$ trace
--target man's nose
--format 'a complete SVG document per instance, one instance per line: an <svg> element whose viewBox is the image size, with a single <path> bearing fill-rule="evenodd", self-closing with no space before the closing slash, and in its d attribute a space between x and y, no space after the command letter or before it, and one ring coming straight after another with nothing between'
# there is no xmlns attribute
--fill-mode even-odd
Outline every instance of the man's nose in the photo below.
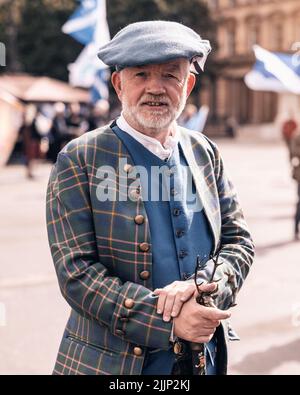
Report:
<svg viewBox="0 0 300 395"><path fill-rule="evenodd" d="M161 78L157 77L150 77L152 78L148 78L146 88L146 93L157 95L163 94L166 93L165 87Z"/></svg>

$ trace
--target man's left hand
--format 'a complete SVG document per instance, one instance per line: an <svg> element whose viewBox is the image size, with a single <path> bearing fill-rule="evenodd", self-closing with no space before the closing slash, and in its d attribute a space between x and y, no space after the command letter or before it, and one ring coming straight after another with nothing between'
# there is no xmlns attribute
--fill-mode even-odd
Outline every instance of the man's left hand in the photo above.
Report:
<svg viewBox="0 0 300 395"><path fill-rule="evenodd" d="M180 313L183 304L189 300L197 291L195 285L194 280L190 281L175 281L163 288L158 288L153 291L153 294L159 296L157 304L157 314L163 314L163 320L168 322L171 318L177 317ZM209 291L215 288L215 284L205 284L205 288L208 287L205 291Z"/></svg>
<svg viewBox="0 0 300 395"><path fill-rule="evenodd" d="M153 295L160 295L157 304L157 314L163 314L163 321L169 321L171 317L175 317L179 315L182 306L194 293L196 289L194 282L182 281L175 281L163 288L158 288L154 290Z"/></svg>

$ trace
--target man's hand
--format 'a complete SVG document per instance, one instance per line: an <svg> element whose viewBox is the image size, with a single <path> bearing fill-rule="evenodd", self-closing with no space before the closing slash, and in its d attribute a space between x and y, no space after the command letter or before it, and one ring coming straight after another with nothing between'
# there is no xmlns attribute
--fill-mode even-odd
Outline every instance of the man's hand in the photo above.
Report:
<svg viewBox="0 0 300 395"><path fill-rule="evenodd" d="M208 343L211 339L216 329L220 324L221 320L229 318L230 314L229 312L220 310L214 307L207 307L200 305L196 302L195 298L192 298L182 306L180 315L173 320L174 324L174 335L191 342L200 343Z"/></svg>
<svg viewBox="0 0 300 395"><path fill-rule="evenodd" d="M178 316L184 303L188 301L193 295L197 296L198 292L197 291L193 280L191 281L176 281L170 284L163 288L159 288L153 291L153 295L160 295L157 304L157 314L163 314L163 321L169 321L172 317L174 318ZM200 288L205 292L210 292L215 290L217 286L215 282L210 284L202 284Z"/></svg>

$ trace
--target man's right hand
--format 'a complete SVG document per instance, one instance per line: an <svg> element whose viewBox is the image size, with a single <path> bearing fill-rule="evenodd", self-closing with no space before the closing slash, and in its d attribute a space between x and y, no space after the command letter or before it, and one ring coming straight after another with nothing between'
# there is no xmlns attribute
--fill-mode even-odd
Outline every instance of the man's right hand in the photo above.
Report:
<svg viewBox="0 0 300 395"><path fill-rule="evenodd" d="M216 329L220 324L221 320L229 318L231 314L227 311L223 311L213 307L207 307L200 305L196 302L195 298L192 298L182 306L180 314L178 317L173 318L174 326L174 335L180 338L191 342L200 343L206 343L210 341Z"/></svg>

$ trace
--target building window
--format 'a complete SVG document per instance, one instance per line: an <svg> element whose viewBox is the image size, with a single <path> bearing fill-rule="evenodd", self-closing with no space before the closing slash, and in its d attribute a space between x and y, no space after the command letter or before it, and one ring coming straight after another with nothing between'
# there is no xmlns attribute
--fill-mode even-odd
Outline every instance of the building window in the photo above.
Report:
<svg viewBox="0 0 300 395"><path fill-rule="evenodd" d="M258 44L259 42L259 32L260 34L259 27L259 21L256 17L252 17L254 18L249 19L247 23L247 48L250 53L254 44Z"/></svg>
<svg viewBox="0 0 300 395"><path fill-rule="evenodd" d="M276 24L273 28L273 47L275 50L279 50L282 49L283 45L283 26L280 24Z"/></svg>
<svg viewBox="0 0 300 395"><path fill-rule="evenodd" d="M227 26L227 55L231 55L235 54L236 50L236 32L235 25L231 23Z"/></svg>
<svg viewBox="0 0 300 395"><path fill-rule="evenodd" d="M295 17L294 22L295 20L294 25L294 41L296 42L300 42L300 12L298 12Z"/></svg>
<svg viewBox="0 0 300 395"><path fill-rule="evenodd" d="M233 55L235 52L235 36L234 31L230 30L228 32L228 53L229 55Z"/></svg>
<svg viewBox="0 0 300 395"><path fill-rule="evenodd" d="M271 27L270 31L271 35L270 38L272 50L282 50L283 48L284 19L284 15L282 14L277 14L270 18L270 27Z"/></svg>

